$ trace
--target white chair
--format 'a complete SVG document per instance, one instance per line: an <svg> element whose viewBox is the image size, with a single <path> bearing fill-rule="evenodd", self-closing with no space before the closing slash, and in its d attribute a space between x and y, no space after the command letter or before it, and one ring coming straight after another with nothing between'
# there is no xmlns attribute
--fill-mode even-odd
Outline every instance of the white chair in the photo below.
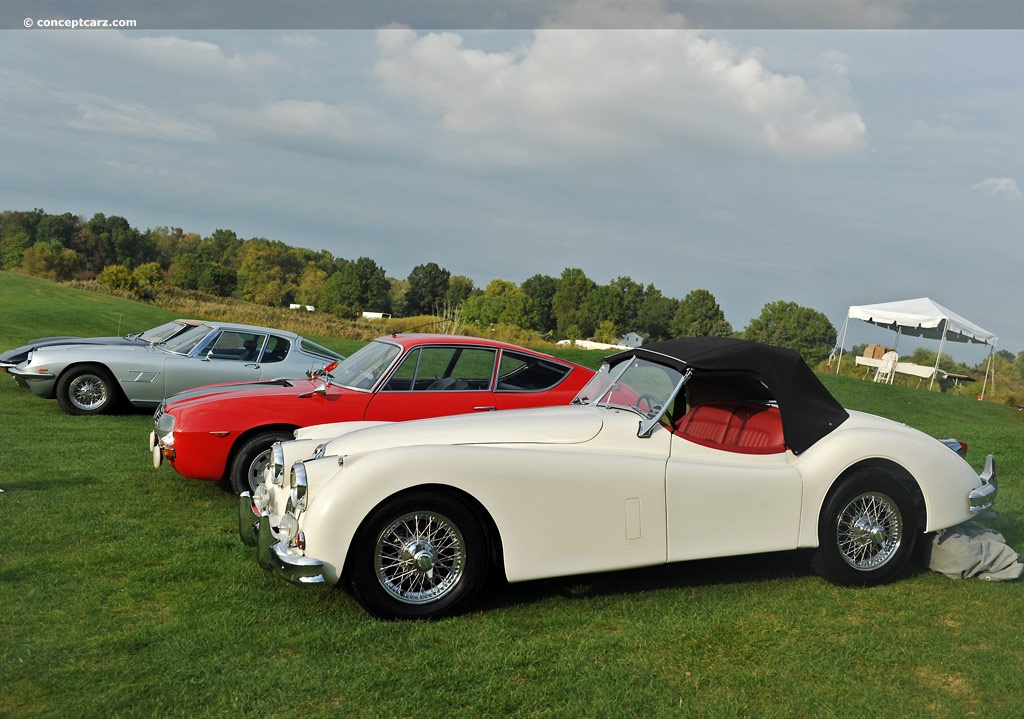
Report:
<svg viewBox="0 0 1024 719"><path fill-rule="evenodd" d="M874 382L880 382L888 384L892 384L895 368L899 358L898 353L890 350L883 354L880 365L875 373Z"/></svg>

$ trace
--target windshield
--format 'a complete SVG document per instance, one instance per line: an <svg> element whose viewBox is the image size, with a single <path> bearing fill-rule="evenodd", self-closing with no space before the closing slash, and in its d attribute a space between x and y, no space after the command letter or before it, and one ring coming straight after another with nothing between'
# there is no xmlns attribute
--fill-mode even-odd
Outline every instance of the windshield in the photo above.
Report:
<svg viewBox="0 0 1024 719"><path fill-rule="evenodd" d="M185 324L178 321L172 321L130 336L137 337L145 342L156 343L161 343L172 337L180 331Z"/></svg>
<svg viewBox="0 0 1024 719"><path fill-rule="evenodd" d="M664 410L670 409L685 376L674 368L637 358L613 366L604 365L574 399L574 403L627 409L636 412L647 419L661 415Z"/></svg>
<svg viewBox="0 0 1024 719"><path fill-rule="evenodd" d="M187 355L215 329L207 325L198 325L187 330L177 336L166 342L161 344L160 348L173 353Z"/></svg>
<svg viewBox="0 0 1024 719"><path fill-rule="evenodd" d="M364 346L344 360L332 373L331 383L353 389L367 390L371 389L379 378L384 375L386 371L395 359L401 352L401 347L387 342L376 340Z"/></svg>

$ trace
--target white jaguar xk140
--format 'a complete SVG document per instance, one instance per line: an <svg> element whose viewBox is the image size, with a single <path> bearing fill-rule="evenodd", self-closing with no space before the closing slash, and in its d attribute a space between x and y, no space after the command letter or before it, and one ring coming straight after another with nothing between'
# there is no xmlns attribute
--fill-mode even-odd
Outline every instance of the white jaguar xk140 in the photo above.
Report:
<svg viewBox="0 0 1024 719"><path fill-rule="evenodd" d="M568 406L506 411L395 423L343 423L298 429L296 441L277 444L263 483L240 500L241 539L256 546L260 565L297 584L341 583L374 615L387 618L433 618L461 611L473 600L490 571L500 572L511 582L733 555L813 548L812 566L824 579L846 586L888 582L903 571L919 536L961 523L992 506L996 495L995 460L990 454L980 477L952 446L901 424L841 407L795 352L735 339L686 337L615 354Z"/></svg>

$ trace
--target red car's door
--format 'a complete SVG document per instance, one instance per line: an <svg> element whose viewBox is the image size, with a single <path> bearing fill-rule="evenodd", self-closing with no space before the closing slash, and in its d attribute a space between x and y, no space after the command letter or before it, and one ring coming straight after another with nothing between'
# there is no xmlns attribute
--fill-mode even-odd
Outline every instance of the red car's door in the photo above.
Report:
<svg viewBox="0 0 1024 719"><path fill-rule="evenodd" d="M455 345L417 347L411 350L374 395L367 406L365 420L398 421L497 409L494 394L491 390L497 353L494 348Z"/></svg>

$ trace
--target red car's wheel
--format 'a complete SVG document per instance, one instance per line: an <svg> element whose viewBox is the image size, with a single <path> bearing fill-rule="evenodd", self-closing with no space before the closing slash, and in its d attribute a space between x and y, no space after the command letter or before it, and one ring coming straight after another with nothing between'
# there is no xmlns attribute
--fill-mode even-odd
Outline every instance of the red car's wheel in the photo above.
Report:
<svg viewBox="0 0 1024 719"><path fill-rule="evenodd" d="M246 440L239 448L232 459L229 470L229 478L232 490L237 496L246 491L254 492L256 487L262 482L264 469L270 461L271 447L276 442L294 439L291 431L279 430L272 430L255 435Z"/></svg>

